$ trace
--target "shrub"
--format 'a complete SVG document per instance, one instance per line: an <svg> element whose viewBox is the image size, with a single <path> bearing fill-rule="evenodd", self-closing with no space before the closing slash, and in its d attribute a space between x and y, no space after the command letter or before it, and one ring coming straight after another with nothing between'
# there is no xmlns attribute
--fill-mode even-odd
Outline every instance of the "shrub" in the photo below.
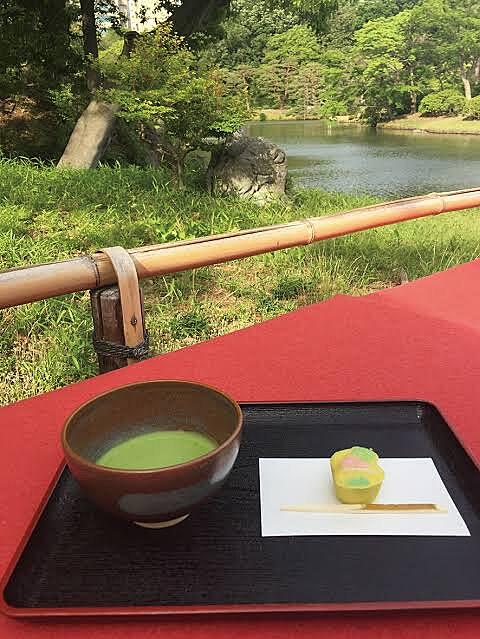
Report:
<svg viewBox="0 0 480 639"><path fill-rule="evenodd" d="M326 98L317 110L318 115L323 118L332 119L338 116L348 115L348 110L344 102L334 99Z"/></svg>
<svg viewBox="0 0 480 639"><path fill-rule="evenodd" d="M61 85L55 89L48 91L48 95L51 102L58 114L58 117L63 121L72 123L72 128L81 112L84 105L75 91L71 83L67 83Z"/></svg>
<svg viewBox="0 0 480 639"><path fill-rule="evenodd" d="M446 89L441 91L428 94L422 100L419 106L419 111L422 116L456 115L463 112L465 105L465 98L458 92L454 89Z"/></svg>
<svg viewBox="0 0 480 639"><path fill-rule="evenodd" d="M476 96L470 100L466 101L465 105L464 114L468 119L475 120L480 120L480 96Z"/></svg>

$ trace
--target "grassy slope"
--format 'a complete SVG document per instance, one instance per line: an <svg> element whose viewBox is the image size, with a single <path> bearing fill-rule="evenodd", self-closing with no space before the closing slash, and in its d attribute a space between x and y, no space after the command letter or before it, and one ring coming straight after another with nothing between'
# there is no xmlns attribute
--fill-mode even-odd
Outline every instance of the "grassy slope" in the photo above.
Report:
<svg viewBox="0 0 480 639"><path fill-rule="evenodd" d="M419 130L434 133L454 133L473 134L480 135L480 121L476 120L464 120L461 116L449 117L422 117L417 114L396 119L386 123L378 125L382 128L404 130Z"/></svg>
<svg viewBox="0 0 480 639"><path fill-rule="evenodd" d="M298 248L144 282L147 322L155 353L171 350L269 318L338 293L360 294L396 283L399 269L404 268L411 279L472 259L480 254L480 229L477 211L440 216L332 240L306 248ZM232 199L214 200L201 192L174 192L161 172L136 168L104 168L94 171L64 171L12 162L0 162L0 269L55 260L117 244L130 247L282 222L349 209L372 202L371 198L346 196L312 191L297 194L293 203L280 203L261 209L250 203ZM91 322L87 292L0 311L0 403L9 403L95 374L97 367L90 342Z"/></svg>

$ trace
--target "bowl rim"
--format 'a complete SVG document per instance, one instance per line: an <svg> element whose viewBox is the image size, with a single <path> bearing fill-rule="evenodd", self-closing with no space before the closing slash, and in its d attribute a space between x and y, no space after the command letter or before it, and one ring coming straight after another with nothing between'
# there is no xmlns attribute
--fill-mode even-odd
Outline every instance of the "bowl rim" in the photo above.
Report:
<svg viewBox="0 0 480 639"><path fill-rule="evenodd" d="M76 461L86 467L99 472L111 475L120 473L134 475L144 475L162 473L166 474L179 469L193 468L199 463L211 460L223 450L229 447L241 433L243 424L243 414L237 401L223 391L213 386L199 382L177 379L161 379L127 383L100 393L85 401L70 414L65 421L61 433L61 443L64 453L66 453ZM75 416L88 405L99 399L116 391L135 386L172 383L198 387L212 391L224 397L233 407L237 416L237 423L233 432L226 441L210 452L183 463L164 467L144 469L126 469L103 466L90 461L76 452L67 441L67 431Z"/></svg>

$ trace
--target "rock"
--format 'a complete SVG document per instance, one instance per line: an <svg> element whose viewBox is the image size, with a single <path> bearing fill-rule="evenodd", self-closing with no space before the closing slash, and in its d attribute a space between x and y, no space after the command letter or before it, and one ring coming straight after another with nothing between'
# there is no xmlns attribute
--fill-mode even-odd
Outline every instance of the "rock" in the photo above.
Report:
<svg viewBox="0 0 480 639"><path fill-rule="evenodd" d="M211 165L209 171L212 193L217 194L235 194L240 196L253 198L260 203L264 203L274 198L285 194L287 173L287 161L285 152L273 143L260 137L250 137L242 133L234 135L233 140L222 148L217 154L212 155Z"/></svg>
<svg viewBox="0 0 480 639"><path fill-rule="evenodd" d="M92 168L97 165L109 143L118 108L116 104L109 104L92 100L81 115L76 124L63 154L59 161L57 166L65 168Z"/></svg>

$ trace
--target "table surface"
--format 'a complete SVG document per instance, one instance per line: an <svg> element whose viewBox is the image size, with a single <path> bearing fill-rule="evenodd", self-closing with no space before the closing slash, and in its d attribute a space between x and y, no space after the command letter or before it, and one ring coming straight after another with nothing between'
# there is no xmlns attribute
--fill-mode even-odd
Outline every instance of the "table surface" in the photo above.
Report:
<svg viewBox="0 0 480 639"><path fill-rule="evenodd" d="M155 379L187 379L205 382L224 389L239 401L350 401L400 399L419 399L435 403L472 455L480 461L480 394L477 387L480 372L480 261L476 261L405 285L363 297L339 296L249 328L159 357L0 409L0 481L3 487L0 503L0 573L4 572L62 458L59 435L64 419L77 405L100 392L128 382ZM127 620L16 620L0 615L0 638L69 637L114 638L127 631L129 638L145 638L167 634L172 639L190 634L191 639L229 637L234 633L245 639L262 636L282 639L300 633L322 637L335 633L335 639L396 638L480 637L480 610L346 614L298 614Z"/></svg>

